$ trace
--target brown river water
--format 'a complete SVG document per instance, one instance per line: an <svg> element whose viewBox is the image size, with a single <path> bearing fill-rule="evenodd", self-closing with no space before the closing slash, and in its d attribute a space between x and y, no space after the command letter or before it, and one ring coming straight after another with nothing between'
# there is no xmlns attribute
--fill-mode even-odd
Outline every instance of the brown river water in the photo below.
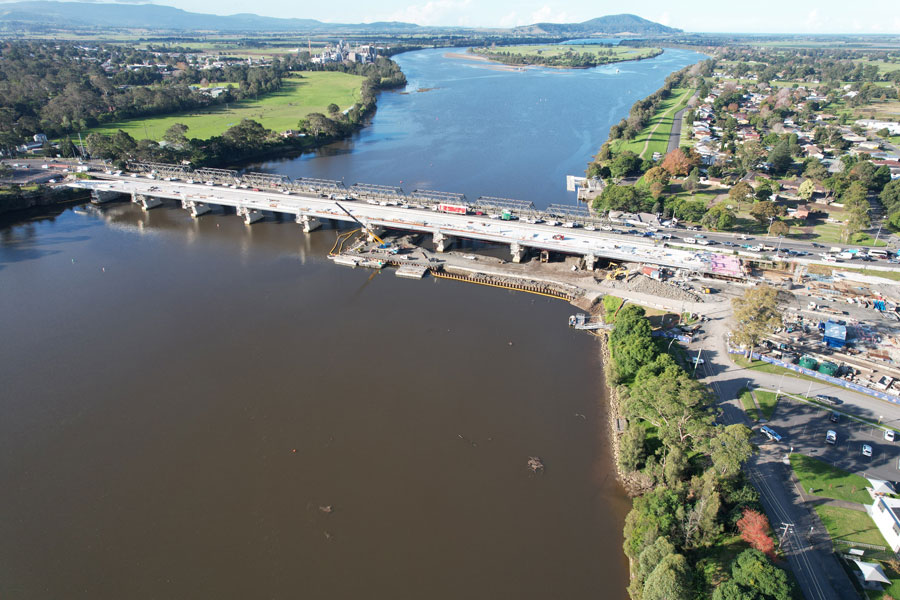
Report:
<svg viewBox="0 0 900 600"><path fill-rule="evenodd" d="M0 599L78 598L567 599L624 599L628 569L621 549L623 519L630 503L615 482L597 341L565 326L573 307L554 299L442 280L407 281L392 273L334 266L326 257L337 232L328 228L306 235L292 222L267 219L248 228L235 215L211 214L193 222L185 211L170 205L147 213L123 202L93 213L20 216L0 228ZM547 469L535 475L525 465L529 455L541 456Z"/></svg>

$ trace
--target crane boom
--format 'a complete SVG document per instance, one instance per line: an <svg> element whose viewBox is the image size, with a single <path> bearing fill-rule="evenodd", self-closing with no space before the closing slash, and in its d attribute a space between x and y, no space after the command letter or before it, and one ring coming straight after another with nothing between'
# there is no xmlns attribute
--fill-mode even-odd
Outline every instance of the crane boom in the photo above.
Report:
<svg viewBox="0 0 900 600"><path fill-rule="evenodd" d="M358 219L354 216L345 208L339 203L335 202L336 205L344 212L354 221L358 224L370 235L380 244L384 247L387 244L371 230L368 225L363 223Z"/></svg>

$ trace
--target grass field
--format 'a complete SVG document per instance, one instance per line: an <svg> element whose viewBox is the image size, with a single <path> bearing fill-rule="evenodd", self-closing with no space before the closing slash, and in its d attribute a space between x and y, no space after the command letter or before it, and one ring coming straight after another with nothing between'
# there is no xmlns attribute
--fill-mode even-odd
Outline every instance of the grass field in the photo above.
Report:
<svg viewBox="0 0 900 600"><path fill-rule="evenodd" d="M756 421L759 419L759 414L750 392L746 387L738 391L738 396L745 412L751 420Z"/></svg>
<svg viewBox="0 0 900 600"><path fill-rule="evenodd" d="M597 44L531 44L525 45L502 46L489 52L508 52L513 55L528 56L541 56L547 58L563 56L570 52L578 54L589 53L611 58L611 62L631 60L647 57L658 50L657 48L644 47L634 48L614 46L608 46ZM484 49L473 48L474 53L483 53Z"/></svg>
<svg viewBox="0 0 900 600"><path fill-rule="evenodd" d="M654 152L665 155L676 112L685 107L694 90L690 88L675 88L671 97L662 102L648 124L634 139L629 141L617 140L612 149L614 153L629 150L644 158L651 158Z"/></svg>
<svg viewBox="0 0 900 600"><path fill-rule="evenodd" d="M791 464L805 493L812 493L813 495L863 504L871 502L871 498L865 489L869 484L865 478L834 467L820 460L794 453L789 456Z"/></svg>
<svg viewBox="0 0 900 600"><path fill-rule="evenodd" d="M363 77L335 72L308 72L301 78L285 79L281 90L255 100L245 100L224 106L218 106L207 109L112 123L87 131L111 134L122 128L136 139L148 139L160 140L167 128L178 122L188 126L188 137L205 139L222 134L225 130L246 118L258 121L265 127L279 132L296 127L300 119L312 112L327 114L327 106L334 102L343 110L349 108L358 100Z"/></svg>
<svg viewBox="0 0 900 600"><path fill-rule="evenodd" d="M885 547L889 546L871 518L867 513L839 507L821 505L814 507L816 511L832 538Z"/></svg>
<svg viewBox="0 0 900 600"><path fill-rule="evenodd" d="M756 399L762 412L762 415L765 419L770 420L774 412L777 405L777 395L773 392L761 390L757 390L755 393Z"/></svg>
<svg viewBox="0 0 900 600"><path fill-rule="evenodd" d="M622 298L610 295L605 295L602 300L604 309L604 323L613 323L615 319L615 314L619 309L623 302Z"/></svg>

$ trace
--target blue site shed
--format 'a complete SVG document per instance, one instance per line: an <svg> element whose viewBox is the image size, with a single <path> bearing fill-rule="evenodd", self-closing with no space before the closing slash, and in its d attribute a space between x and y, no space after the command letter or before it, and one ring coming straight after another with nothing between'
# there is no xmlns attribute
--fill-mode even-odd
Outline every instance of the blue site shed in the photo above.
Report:
<svg viewBox="0 0 900 600"><path fill-rule="evenodd" d="M847 342L847 330L845 325L841 325L833 321L826 321L824 329L824 340L829 347L834 348L843 348Z"/></svg>

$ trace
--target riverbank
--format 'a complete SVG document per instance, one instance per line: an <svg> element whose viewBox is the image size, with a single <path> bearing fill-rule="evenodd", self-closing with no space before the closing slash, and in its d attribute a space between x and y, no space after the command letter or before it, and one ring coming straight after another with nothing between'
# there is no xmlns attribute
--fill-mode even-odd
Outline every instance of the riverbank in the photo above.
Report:
<svg viewBox="0 0 900 600"><path fill-rule="evenodd" d="M41 185L36 185L24 188L12 187L6 187L0 188L0 215L32 209L77 203L87 201L89 197L84 190L78 190L73 188Z"/></svg>

